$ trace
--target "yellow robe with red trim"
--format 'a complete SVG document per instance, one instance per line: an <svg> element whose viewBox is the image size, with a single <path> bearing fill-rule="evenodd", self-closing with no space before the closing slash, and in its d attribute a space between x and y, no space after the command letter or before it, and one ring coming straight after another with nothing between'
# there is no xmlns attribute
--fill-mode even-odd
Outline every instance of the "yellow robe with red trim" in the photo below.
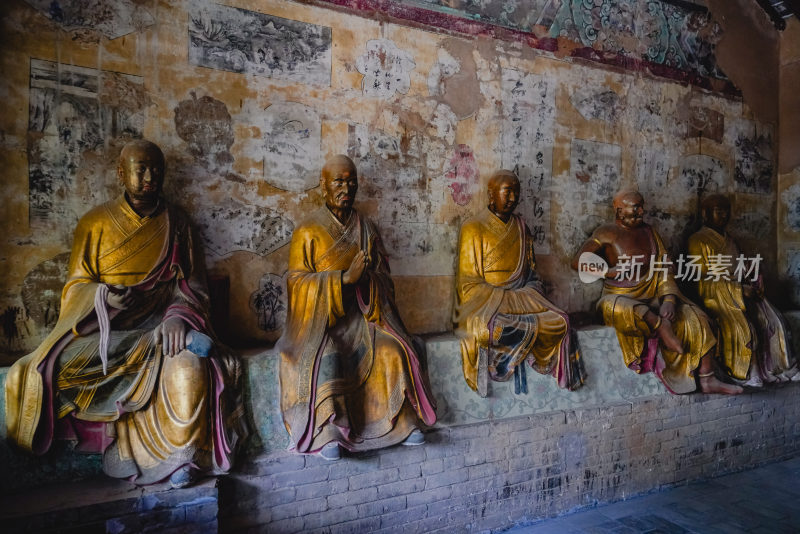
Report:
<svg viewBox="0 0 800 534"><path fill-rule="evenodd" d="M418 426L433 424L436 420L434 401L429 389L423 352L406 331L394 306L394 290L378 234L373 224L353 210L346 224L341 223L325 206L294 230L289 252L288 309L284 333L279 341L281 402L283 418L294 449L303 453L315 452L333 441L355 452L389 446L403 440ZM359 250L365 250L371 262L357 285L349 288L342 285L342 276Z"/></svg>
<svg viewBox="0 0 800 534"><path fill-rule="evenodd" d="M746 303L742 290L742 283L735 278L734 267L740 250L729 235L722 235L705 225L690 237L688 247L690 255L700 256L701 274L698 284L698 292L706 308L716 321L719 329L719 359L732 378L743 380L749 379L753 362L768 380L795 367L795 363L789 353L786 329L778 311L762 296ZM718 278L707 276L714 255L728 256L730 267L721 268L719 262L714 270L726 275ZM752 362L754 353L760 361Z"/></svg>
<svg viewBox="0 0 800 534"><path fill-rule="evenodd" d="M671 392L681 394L696 391L695 372L702 357L715 346L716 340L706 314L682 295L675 282L672 274L655 269L652 277L648 277L643 270L641 279L629 286L618 286L611 280L604 280L603 292L597 306L603 317L605 324L615 328L626 366L639 372L644 372L647 367L648 352L653 348L650 358L655 358L655 348L647 341L655 339L655 333L643 319L649 309L658 316L661 299L667 295L675 295L678 299L676 306L677 317L672 326L676 335L684 345L685 353L681 354L661 348L664 367L655 369L661 379ZM648 226L651 232L651 256L660 262L666 255L666 249L656 231Z"/></svg>
<svg viewBox="0 0 800 534"><path fill-rule="evenodd" d="M123 196L92 209L80 219L75 232L67 282L63 290L59 318L53 330L34 352L20 359L9 370L5 390L7 436L24 449L40 454L47 450L67 415L80 423L104 423L105 435L97 437L97 452L105 451L104 470L114 477L135 477L138 484L157 482L184 465L192 464L204 471L220 473L229 469L232 451L238 441L243 412L234 389L240 373L238 361L229 353L203 359L186 351L175 357L162 357L160 342L153 339L152 330L171 313L187 312L197 323L191 327L209 332L204 267L199 259L188 220L180 211L162 202L152 216L140 217ZM111 325L107 374L103 372L98 353L100 337L94 299L100 284L134 286L138 296L136 305L120 312L110 309ZM220 408L227 398L226 413L212 414L212 405ZM226 390L219 402L211 397ZM219 440L212 439L215 427Z"/></svg>
<svg viewBox="0 0 800 534"><path fill-rule="evenodd" d="M504 381L510 379L515 367L526 361L541 374L555 372L561 387L576 389L583 381L578 369L579 353L570 349L562 351L563 345L569 342L568 316L542 295L542 288L535 274L535 259L531 237L524 222L516 214L505 223L487 209L464 223L460 233L455 305L453 319L457 326L456 334L460 337L463 374L468 385L484 398L488 393L488 380ZM513 346L502 346L504 337L514 337ZM514 336L504 336L502 332L513 332Z"/></svg>

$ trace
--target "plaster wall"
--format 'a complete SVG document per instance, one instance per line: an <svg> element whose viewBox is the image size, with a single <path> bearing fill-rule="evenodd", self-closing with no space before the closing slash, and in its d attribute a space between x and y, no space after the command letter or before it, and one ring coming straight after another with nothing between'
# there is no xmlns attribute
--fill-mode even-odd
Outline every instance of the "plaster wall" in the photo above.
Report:
<svg viewBox="0 0 800 534"><path fill-rule="evenodd" d="M612 218L610 198L621 187L639 187L647 198L647 216L676 254L696 222L696 200L702 191L731 192L735 211L733 225L746 252L757 252L774 263L775 218L775 113L760 114L761 97L722 95L679 81L656 77L629 61L598 63L572 54L580 45L566 32L536 49L519 39L495 39L484 32L462 33L403 22L355 9L332 9L325 2L299 3L282 0L236 0L222 6L211 2L116 1L108 11L80 17L90 2L74 1L56 11L46 2L11 0L2 5L1 97L6 110L0 118L0 153L6 192L0 226L0 257L5 275L0 281L1 353L19 355L34 348L54 323L72 230L83 211L119 193L115 173L118 152L128 137L145 136L162 146L168 162L167 196L188 210L204 239L211 274L230 278L229 340L261 342L278 338L285 311L284 283L291 232L304 215L321 204L316 180L324 158L342 152L355 158L361 174L358 208L376 220L389 252L401 314L412 331L422 333L449 331L459 223L486 205L485 181L496 168L516 166L523 177L524 200L520 207L537 239L538 267L556 304L571 311L589 311L599 293L599 286L582 284L568 267L570 256L597 225ZM622 31L604 33L604 46L626 42ZM535 25L529 35L544 31Z"/></svg>
<svg viewBox="0 0 800 534"><path fill-rule="evenodd" d="M794 222L800 210L800 102L796 89L800 83L800 22L796 19L790 19L781 35L780 48L780 73L779 96L781 115L779 121L780 138L779 157L779 222L778 243L780 276L791 290L787 292L792 303L796 305L800 302L800 227Z"/></svg>

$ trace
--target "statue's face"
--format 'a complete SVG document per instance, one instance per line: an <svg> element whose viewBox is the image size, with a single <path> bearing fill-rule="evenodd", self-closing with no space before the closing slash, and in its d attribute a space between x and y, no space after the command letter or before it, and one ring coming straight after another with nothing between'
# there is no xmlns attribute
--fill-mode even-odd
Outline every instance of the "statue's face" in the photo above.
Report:
<svg viewBox="0 0 800 534"><path fill-rule="evenodd" d="M628 228L635 228L640 226L643 222L644 202L641 196L637 194L631 194L622 198L616 209L616 216L621 225Z"/></svg>
<svg viewBox="0 0 800 534"><path fill-rule="evenodd" d="M730 207L722 203L717 203L706 209L706 221L709 226L718 229L724 229L729 221L730 217Z"/></svg>
<svg viewBox="0 0 800 534"><path fill-rule="evenodd" d="M121 157L118 173L128 195L132 200L149 201L156 200L160 194L164 178L164 164L163 157L157 149L134 147L125 151Z"/></svg>
<svg viewBox="0 0 800 534"><path fill-rule="evenodd" d="M488 191L489 197L489 206L491 210L499 216L505 219L513 213L519 202L520 196L520 185L518 180L510 176L499 181L494 187L490 187Z"/></svg>
<svg viewBox="0 0 800 534"><path fill-rule="evenodd" d="M358 187L357 172L355 168L346 162L336 162L325 167L322 174L322 178L321 182L323 195L327 206L332 209L346 210L352 207Z"/></svg>

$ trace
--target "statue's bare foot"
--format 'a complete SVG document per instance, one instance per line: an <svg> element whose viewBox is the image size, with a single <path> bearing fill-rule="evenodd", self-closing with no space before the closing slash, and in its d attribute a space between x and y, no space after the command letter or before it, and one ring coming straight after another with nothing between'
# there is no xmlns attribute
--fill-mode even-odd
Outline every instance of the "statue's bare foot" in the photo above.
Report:
<svg viewBox="0 0 800 534"><path fill-rule="evenodd" d="M739 386L725 383L719 380L715 376L712 375L708 376L701 376L699 379L700 390L704 393L722 394L733 395L737 395L743 392L743 388Z"/></svg>
<svg viewBox="0 0 800 534"><path fill-rule="evenodd" d="M682 342L675 334L672 329L672 323L666 319L662 319L661 325L655 330L665 349L675 352L683 355L684 349Z"/></svg>

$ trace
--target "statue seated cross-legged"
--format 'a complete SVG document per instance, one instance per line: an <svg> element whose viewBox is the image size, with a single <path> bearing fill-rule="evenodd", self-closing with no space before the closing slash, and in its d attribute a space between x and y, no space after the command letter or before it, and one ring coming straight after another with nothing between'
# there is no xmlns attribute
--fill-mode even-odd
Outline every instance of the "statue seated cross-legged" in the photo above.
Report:
<svg viewBox="0 0 800 534"><path fill-rule="evenodd" d="M103 453L103 469L109 475L146 485L168 479L174 487L186 486L201 474L219 474L229 471L236 447L245 433L243 413L239 391L240 366L238 359L217 342L209 321L209 302L206 288L202 250L184 213L161 197L165 168L164 156L159 147L149 141L139 140L128 143L122 150L117 174L125 190L121 196L89 211L77 224L57 325L36 350L15 363L8 373L5 393L8 436L23 449L44 455L56 438L78 439L78 451Z"/></svg>
<svg viewBox="0 0 800 534"><path fill-rule="evenodd" d="M461 343L463 373L468 385L482 397L488 396L488 380L505 381L515 378L515 393L527 393L525 362L541 374L553 374L560 387L573 390L583 383L581 362L572 338L568 315L545 298L542 285L536 272L532 237L522 217L514 213L520 197L520 181L512 171L500 170L488 182L488 208L464 223L460 233L454 317Z"/></svg>
<svg viewBox="0 0 800 534"><path fill-rule="evenodd" d="M613 202L616 221L597 228L575 256L571 265L577 270L586 254L594 255L611 267L604 274L603 292L597 306L606 325L615 327L626 366L639 373L655 372L672 393L683 394L699 390L706 393L737 394L743 391L741 387L720 381L715 375L714 352L716 341L708 316L697 306L684 297L680 291L669 268L670 262L664 244L656 231L643 221L644 199L637 191L624 191L616 195Z"/></svg>

